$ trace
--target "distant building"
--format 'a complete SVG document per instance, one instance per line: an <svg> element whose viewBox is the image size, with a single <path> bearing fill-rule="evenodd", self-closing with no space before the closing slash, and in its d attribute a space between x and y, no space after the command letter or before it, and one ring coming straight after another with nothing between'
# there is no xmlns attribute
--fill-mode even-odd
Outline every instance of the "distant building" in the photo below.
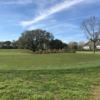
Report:
<svg viewBox="0 0 100 100"><path fill-rule="evenodd" d="M90 47L87 45L82 47L84 48L82 49L86 50L90 50Z"/></svg>
<svg viewBox="0 0 100 100"><path fill-rule="evenodd" d="M88 42L83 46L83 50L93 50L94 46L93 47L93 43L94 42L90 41ZM98 39L95 45L96 46L96 50L100 50L100 39Z"/></svg>

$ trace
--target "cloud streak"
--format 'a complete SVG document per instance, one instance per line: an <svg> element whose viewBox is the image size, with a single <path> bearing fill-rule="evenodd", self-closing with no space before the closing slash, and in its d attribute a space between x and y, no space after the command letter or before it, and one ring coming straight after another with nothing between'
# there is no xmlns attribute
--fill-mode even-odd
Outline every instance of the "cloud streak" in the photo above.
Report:
<svg viewBox="0 0 100 100"><path fill-rule="evenodd" d="M44 20L45 19L51 15L52 15L65 9L69 9L70 7L74 7L73 6L78 4L84 1L85 0L72 0L68 1L65 1L61 3L57 4L54 6L50 8L49 9L44 11L45 12L35 18L31 20L27 21L22 21L21 24L22 26L26 27L39 22L40 21Z"/></svg>

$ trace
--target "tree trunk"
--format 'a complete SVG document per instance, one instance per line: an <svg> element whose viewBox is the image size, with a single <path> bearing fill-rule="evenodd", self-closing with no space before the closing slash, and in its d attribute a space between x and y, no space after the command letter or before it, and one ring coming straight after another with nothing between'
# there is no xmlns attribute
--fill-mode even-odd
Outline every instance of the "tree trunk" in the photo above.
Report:
<svg viewBox="0 0 100 100"><path fill-rule="evenodd" d="M95 48L96 50L95 42L94 40L93 43L93 51L95 55Z"/></svg>

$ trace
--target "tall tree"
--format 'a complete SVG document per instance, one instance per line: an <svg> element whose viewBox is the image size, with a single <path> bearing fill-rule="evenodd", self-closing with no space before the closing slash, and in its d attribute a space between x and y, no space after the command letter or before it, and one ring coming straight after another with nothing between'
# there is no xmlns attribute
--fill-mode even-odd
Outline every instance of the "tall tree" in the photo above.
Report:
<svg viewBox="0 0 100 100"><path fill-rule="evenodd" d="M93 43L93 48L94 54L96 49L96 45L95 45L97 40L98 40L100 32L100 23L98 19L97 20L95 16L93 16L89 18L84 20L81 25L81 28L84 32L86 36L89 40L90 41Z"/></svg>
<svg viewBox="0 0 100 100"><path fill-rule="evenodd" d="M49 47L49 42L54 38L52 34L52 33L45 31L46 30L36 29L38 30L27 31L23 33L22 34L17 43L18 43L18 47L21 48L29 49L34 51L42 49L40 50L42 50L50 48Z"/></svg>

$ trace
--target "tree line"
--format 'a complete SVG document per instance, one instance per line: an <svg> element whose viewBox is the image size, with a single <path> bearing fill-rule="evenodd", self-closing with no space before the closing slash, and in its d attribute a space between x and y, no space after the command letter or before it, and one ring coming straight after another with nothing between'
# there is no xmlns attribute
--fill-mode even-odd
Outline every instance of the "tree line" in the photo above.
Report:
<svg viewBox="0 0 100 100"><path fill-rule="evenodd" d="M83 42L78 43L76 42L65 43L62 41L58 39L55 39L52 33L48 32L45 30L39 29L35 29L37 30L32 30L23 32L19 38L18 40L14 41L8 41L0 42L0 48L9 49L17 49L15 48L22 49L28 49L33 51L34 52L45 52L43 51L48 52L75 52L77 50L83 50L83 47L85 43ZM81 28L84 32L87 38L93 45L92 47L95 54L96 47L96 43L100 38L100 20L96 19L96 17L92 16L94 17L91 17L87 19L83 20L82 25L81 23Z"/></svg>
<svg viewBox="0 0 100 100"><path fill-rule="evenodd" d="M80 43L74 42L67 43L69 44L62 42L64 41L58 40L60 39L55 39L52 33L46 31L41 29L37 29L35 30L27 31L23 32L17 41L8 41L0 42L0 48L7 49L28 49L33 51L34 52L40 52L38 53L42 52L40 53L45 52L75 52L76 50L80 50L82 49L82 45L84 44Z"/></svg>

